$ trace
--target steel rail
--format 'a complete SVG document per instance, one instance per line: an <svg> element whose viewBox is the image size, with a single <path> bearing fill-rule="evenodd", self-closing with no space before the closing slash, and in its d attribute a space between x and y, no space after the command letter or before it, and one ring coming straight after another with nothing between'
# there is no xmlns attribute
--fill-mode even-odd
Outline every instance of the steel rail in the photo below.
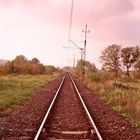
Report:
<svg viewBox="0 0 140 140"><path fill-rule="evenodd" d="M59 92L63 84L66 77L66 75L65 75L61 82L61 84L60 84L58 89L52 101L46 114L45 115L45 116L40 126L40 128L39 128L35 137L34 140L38 140L39 137L45 123L52 108L52 106L53 106Z"/></svg>
<svg viewBox="0 0 140 140"><path fill-rule="evenodd" d="M99 140L103 140L103 139L100 134L99 131L96 126L87 108L87 107L84 102L77 87L75 83L70 74L69 75L74 86L77 93L84 108L91 123L99 139Z"/></svg>

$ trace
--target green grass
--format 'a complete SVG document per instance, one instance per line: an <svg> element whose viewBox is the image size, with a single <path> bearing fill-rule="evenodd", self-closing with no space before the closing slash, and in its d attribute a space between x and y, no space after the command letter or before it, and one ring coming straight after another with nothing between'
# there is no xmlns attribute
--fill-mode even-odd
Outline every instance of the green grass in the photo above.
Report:
<svg viewBox="0 0 140 140"><path fill-rule="evenodd" d="M0 76L0 116L6 115L9 112L14 109L19 105L23 104L37 89L45 84L49 81L54 79L59 75L57 74L54 74L50 75L15 75Z"/></svg>
<svg viewBox="0 0 140 140"><path fill-rule="evenodd" d="M131 78L124 78L126 77L118 78L104 78L103 75L98 76L100 75L97 73L91 74L87 73L89 74L86 74L85 82L89 88L90 88L97 93L100 97L102 99L108 104L116 111L121 113L132 125L132 126L140 128L140 80Z"/></svg>

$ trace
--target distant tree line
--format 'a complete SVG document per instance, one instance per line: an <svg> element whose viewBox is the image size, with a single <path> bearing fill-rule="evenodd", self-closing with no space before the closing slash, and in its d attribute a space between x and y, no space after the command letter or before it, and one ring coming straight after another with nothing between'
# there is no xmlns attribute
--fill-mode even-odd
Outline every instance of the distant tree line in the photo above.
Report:
<svg viewBox="0 0 140 140"><path fill-rule="evenodd" d="M122 72L126 72L126 73L129 78L130 74L130 70L133 71L137 71L140 76L140 48L139 46L131 47L127 47L123 48L119 45L114 44L114 45L109 46L103 50L101 55L100 58L102 65L103 63L102 67L102 71L103 70L114 73L116 76L120 74Z"/></svg>
<svg viewBox="0 0 140 140"><path fill-rule="evenodd" d="M75 70L75 72L77 75L81 75L82 74L86 72L84 71L89 72L97 72L98 70L95 65L95 64L88 61L82 60L78 60Z"/></svg>
<svg viewBox="0 0 140 140"><path fill-rule="evenodd" d="M33 60L29 60L23 55L17 55L15 59L11 61L7 60L5 60L1 59L0 62L0 73L1 75L6 74L12 73L19 74L40 74L51 73L57 70L56 69L54 66L45 66L36 58L31 59Z"/></svg>

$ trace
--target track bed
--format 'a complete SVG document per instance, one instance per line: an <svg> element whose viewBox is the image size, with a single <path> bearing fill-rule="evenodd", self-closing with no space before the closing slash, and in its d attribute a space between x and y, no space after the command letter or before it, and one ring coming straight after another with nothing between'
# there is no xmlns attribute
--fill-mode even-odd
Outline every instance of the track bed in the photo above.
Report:
<svg viewBox="0 0 140 140"><path fill-rule="evenodd" d="M59 93L52 108L48 117L44 125L41 133L38 139L41 140L48 138L47 139L91 139L98 140L98 139L92 126L86 113L84 109L77 93L74 87L70 77L71 76L67 75Z"/></svg>

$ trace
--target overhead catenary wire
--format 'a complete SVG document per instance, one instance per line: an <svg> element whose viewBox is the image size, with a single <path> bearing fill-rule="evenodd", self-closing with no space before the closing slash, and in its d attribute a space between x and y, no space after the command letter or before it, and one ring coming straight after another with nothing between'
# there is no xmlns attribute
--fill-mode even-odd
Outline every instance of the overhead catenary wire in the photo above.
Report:
<svg viewBox="0 0 140 140"><path fill-rule="evenodd" d="M74 7L74 0L72 0L71 7L70 18L69 31L69 40L68 38L69 42L71 42L76 48L77 46L77 50L78 48L81 52L81 62L83 60L82 55L84 55L84 60L86 60L86 45L87 39L86 41L88 31L87 30L87 25L86 23L86 27L84 31L83 31L85 34L84 47L79 47L76 43L72 41L71 36L72 20L73 20L73 13L74 9L73 11ZM84 75L84 70L83 73ZM82 67L82 66L81 65L81 67Z"/></svg>
<svg viewBox="0 0 140 140"><path fill-rule="evenodd" d="M99 13L100 14L96 14L96 17L94 13L94 18L92 22L91 23L91 27L93 27L93 25L96 25L98 20L96 18L97 16L101 17L104 12L110 4L111 4L112 0L108 0L105 6L103 6L103 7ZM91 19L93 17L92 15Z"/></svg>
<svg viewBox="0 0 140 140"><path fill-rule="evenodd" d="M87 19L86 25L87 24L90 22L91 18L93 18L95 16L96 10L100 2L100 0L96 0L96 3L91 12L88 18Z"/></svg>
<svg viewBox="0 0 140 140"><path fill-rule="evenodd" d="M69 32L69 41L71 37L72 22L73 18L73 14L74 4L74 0L72 0L71 6L70 17Z"/></svg>
<svg viewBox="0 0 140 140"><path fill-rule="evenodd" d="M96 13L98 6L99 8L99 4L102 2L100 0L96 0L96 1L95 5L88 17L87 20L86 24L91 24L91 28L93 25L96 25L97 21L96 17L98 16L102 17L101 16L105 9L107 9L107 8L111 2L113 0L108 0L107 4L103 7L99 13L98 15L97 12ZM79 45L77 45L72 41L71 36L72 24L73 18L74 4L74 0L72 0L71 5L70 17L69 28L69 35L68 40L74 45L79 48L81 48L77 46ZM93 19L92 21L90 20Z"/></svg>
<svg viewBox="0 0 140 140"><path fill-rule="evenodd" d="M71 5L70 18L69 31L69 36L68 41L72 44L78 49L81 51L81 55L82 55L84 48L79 47L76 43L72 41L71 36L72 22L73 18L74 4L74 0L72 0ZM81 57L82 59L82 56Z"/></svg>
<svg viewBox="0 0 140 140"><path fill-rule="evenodd" d="M73 9L74 9L74 0L72 0L72 3L71 3L71 12L70 12L69 37L68 40L72 44L78 49L81 51L81 61L82 61L82 56L84 54L84 48L79 47L75 42L72 41L72 39L71 39L71 28L72 28L73 12L74 11ZM82 65L81 65L81 71L82 71ZM82 64L82 63L81 63Z"/></svg>
<svg viewBox="0 0 140 140"><path fill-rule="evenodd" d="M70 19L69 23L70 21L69 26L69 36L68 40L75 46L79 49L81 50L81 49L77 44L72 41L71 36L72 22L73 18L74 4L74 0L72 0L71 5L70 18Z"/></svg>
<svg viewBox="0 0 140 140"><path fill-rule="evenodd" d="M75 43L70 39L68 40L75 46L82 51L84 48L81 48Z"/></svg>

